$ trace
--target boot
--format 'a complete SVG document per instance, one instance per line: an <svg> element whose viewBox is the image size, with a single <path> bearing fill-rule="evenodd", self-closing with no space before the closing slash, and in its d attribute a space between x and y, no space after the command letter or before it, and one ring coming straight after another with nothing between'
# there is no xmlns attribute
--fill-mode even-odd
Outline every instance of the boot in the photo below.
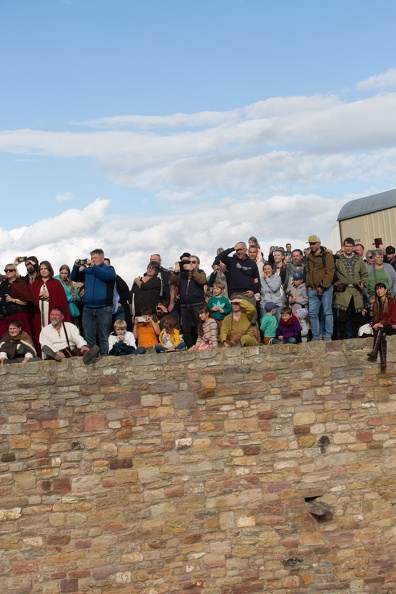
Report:
<svg viewBox="0 0 396 594"><path fill-rule="evenodd" d="M381 342L380 349L379 348L380 356L380 362L381 360L380 367L381 371L385 371L387 366L387 341L385 336L384 336Z"/></svg>
<svg viewBox="0 0 396 594"><path fill-rule="evenodd" d="M377 359L378 354L383 336L383 332L380 328L374 338L373 350L372 350L367 356L369 360L376 361Z"/></svg>

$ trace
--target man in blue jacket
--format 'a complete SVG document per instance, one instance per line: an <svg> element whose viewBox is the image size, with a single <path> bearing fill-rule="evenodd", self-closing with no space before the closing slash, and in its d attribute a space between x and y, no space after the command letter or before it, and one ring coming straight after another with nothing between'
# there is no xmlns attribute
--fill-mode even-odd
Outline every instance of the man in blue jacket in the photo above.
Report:
<svg viewBox="0 0 396 594"><path fill-rule="evenodd" d="M96 343L96 337L98 336L100 350L100 354L104 356L108 356L108 338L112 328L113 292L116 275L115 270L112 266L107 266L104 262L104 252L100 249L95 249L90 254L92 258L87 260L86 268L79 259L75 261L71 275L71 280L84 283L84 305L82 317L83 331L89 348L92 348Z"/></svg>

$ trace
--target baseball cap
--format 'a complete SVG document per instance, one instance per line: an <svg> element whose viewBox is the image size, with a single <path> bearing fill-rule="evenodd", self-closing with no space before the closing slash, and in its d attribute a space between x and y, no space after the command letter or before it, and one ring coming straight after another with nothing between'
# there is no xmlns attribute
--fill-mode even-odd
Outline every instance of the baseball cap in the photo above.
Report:
<svg viewBox="0 0 396 594"><path fill-rule="evenodd" d="M295 273L294 271L292 278L296 280L304 279L304 273L301 271L296 271Z"/></svg>
<svg viewBox="0 0 396 594"><path fill-rule="evenodd" d="M308 237L307 243L312 243L321 242L320 238L316 235L312 235Z"/></svg>
<svg viewBox="0 0 396 594"><path fill-rule="evenodd" d="M391 246L387 246L385 251L386 251L387 254L394 254L396 252L395 247Z"/></svg>
<svg viewBox="0 0 396 594"><path fill-rule="evenodd" d="M271 302L267 302L264 307L266 311L270 311L277 308L277 305L275 303Z"/></svg>

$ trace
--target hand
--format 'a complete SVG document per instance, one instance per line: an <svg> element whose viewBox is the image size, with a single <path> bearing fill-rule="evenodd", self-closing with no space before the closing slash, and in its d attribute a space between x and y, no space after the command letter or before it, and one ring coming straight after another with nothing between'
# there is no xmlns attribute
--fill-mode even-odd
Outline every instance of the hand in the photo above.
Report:
<svg viewBox="0 0 396 594"><path fill-rule="evenodd" d="M318 296L322 296L323 292L324 292L322 288L320 286L317 290L317 292Z"/></svg>
<svg viewBox="0 0 396 594"><path fill-rule="evenodd" d="M22 361L22 363L26 363L29 362L29 357L25 357Z"/></svg>
<svg viewBox="0 0 396 594"><path fill-rule="evenodd" d="M254 296L254 292L251 290L249 290L245 292L245 296L249 298L252 298Z"/></svg>
<svg viewBox="0 0 396 594"><path fill-rule="evenodd" d="M230 348L230 346L227 342L223 342L223 347L226 348Z"/></svg>
<svg viewBox="0 0 396 594"><path fill-rule="evenodd" d="M6 297L6 301L9 302L14 302L14 299L8 294L6 294L5 297Z"/></svg>
<svg viewBox="0 0 396 594"><path fill-rule="evenodd" d="M283 340L284 339L283 335L279 335L278 338L279 340Z"/></svg>
<svg viewBox="0 0 396 594"><path fill-rule="evenodd" d="M89 347L84 345L85 346L80 347L82 348L80 349L82 354L84 354L90 350Z"/></svg>

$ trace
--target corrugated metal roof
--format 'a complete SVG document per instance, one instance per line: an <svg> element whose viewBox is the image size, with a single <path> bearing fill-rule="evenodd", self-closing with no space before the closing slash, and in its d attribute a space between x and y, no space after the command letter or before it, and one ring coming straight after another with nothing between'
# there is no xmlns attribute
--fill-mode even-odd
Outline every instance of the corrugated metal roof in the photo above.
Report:
<svg viewBox="0 0 396 594"><path fill-rule="evenodd" d="M353 200L344 205L340 211L337 220L341 221L361 216L385 209L396 207L396 189L391 190L365 197Z"/></svg>

